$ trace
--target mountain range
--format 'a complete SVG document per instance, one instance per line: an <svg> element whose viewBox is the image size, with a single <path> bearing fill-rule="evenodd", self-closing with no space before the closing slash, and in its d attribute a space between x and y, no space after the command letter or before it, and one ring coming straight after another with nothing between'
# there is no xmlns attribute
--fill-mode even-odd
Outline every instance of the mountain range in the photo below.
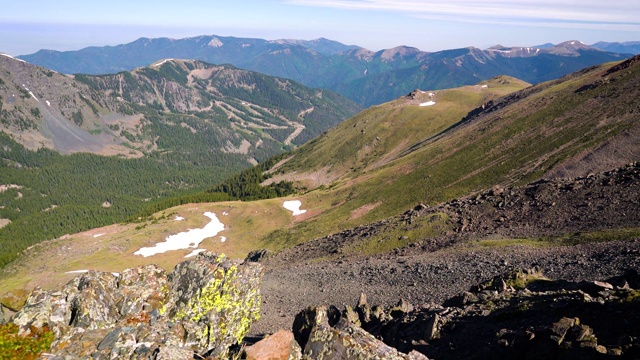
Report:
<svg viewBox="0 0 640 360"><path fill-rule="evenodd" d="M640 41L629 41L627 42L598 42L592 45L594 47L606 51L621 53L640 54Z"/></svg>
<svg viewBox="0 0 640 360"><path fill-rule="evenodd" d="M196 59L215 64L228 63L238 67L266 74L295 80L308 86L326 88L337 92L366 107L392 100L418 88L440 89L472 84L500 75L512 76L534 84L556 78L589 66L611 61L619 61L632 55L600 50L577 41L568 41L552 46L536 47L511 47L495 46L484 50L472 47L434 52L424 52L412 47L402 46L375 52L356 46L349 46L327 39L319 39L310 41L294 40L281 40L269 41L260 39L212 36L199 36L185 39L154 38L141 38L130 43L116 46L90 47L75 51L41 50L33 54L18 57L24 60L63 73L105 74L131 70L167 58Z"/></svg>

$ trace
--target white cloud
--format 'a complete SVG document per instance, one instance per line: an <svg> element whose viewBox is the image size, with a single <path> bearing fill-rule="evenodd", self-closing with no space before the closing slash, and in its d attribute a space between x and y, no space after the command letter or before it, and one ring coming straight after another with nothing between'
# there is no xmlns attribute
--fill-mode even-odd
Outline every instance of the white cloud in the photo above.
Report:
<svg viewBox="0 0 640 360"><path fill-rule="evenodd" d="M415 16L424 17L442 16L454 18L467 17L486 22L508 19L515 19L525 21L556 21L582 24L591 22L596 23L614 24L635 26L640 25L640 8L637 4L637 0L620 0L612 2L589 0L473 0L402 0L398 1L388 0L285 0L288 4L355 10L375 10L400 12Z"/></svg>

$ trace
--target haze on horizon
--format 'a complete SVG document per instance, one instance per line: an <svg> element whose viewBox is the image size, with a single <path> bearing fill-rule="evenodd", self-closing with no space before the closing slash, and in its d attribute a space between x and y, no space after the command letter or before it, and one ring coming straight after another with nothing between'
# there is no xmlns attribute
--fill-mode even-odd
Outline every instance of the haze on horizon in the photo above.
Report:
<svg viewBox="0 0 640 360"><path fill-rule="evenodd" d="M509 46L531 46L549 42L556 43L574 39L590 44L600 41L619 42L640 40L640 7L635 0L619 0L615 2L560 0L539 0L534 2L519 0L313 0L242 0L231 2L216 2L197 0L178 2L162 0L91 2L76 0L65 0L58 2L33 0L28 7L19 2L6 2L0 15L0 51L14 56L33 53L41 49L64 50L77 50L85 47L124 44L142 37L158 37L181 38L202 35L211 35L262 38L271 40L284 38L308 40L323 37L350 45L358 45L374 51L403 45L416 47L425 51L432 51L471 46L485 48L498 44Z"/></svg>

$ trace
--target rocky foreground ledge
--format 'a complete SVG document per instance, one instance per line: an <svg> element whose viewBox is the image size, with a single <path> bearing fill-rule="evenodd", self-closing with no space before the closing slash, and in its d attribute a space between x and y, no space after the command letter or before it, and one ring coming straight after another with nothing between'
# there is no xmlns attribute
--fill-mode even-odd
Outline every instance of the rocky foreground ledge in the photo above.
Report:
<svg viewBox="0 0 640 360"><path fill-rule="evenodd" d="M55 338L49 351L41 355L42 359L161 359L227 358L231 345L241 343L251 324L260 317L262 265L228 259L224 255L203 252L193 259L181 263L170 273L153 264L126 270L120 274L91 271L72 280L59 291L34 290L23 308L9 320L19 326L23 334L45 326L53 332Z"/></svg>
<svg viewBox="0 0 640 360"><path fill-rule="evenodd" d="M46 327L52 331L55 339L49 350L41 355L41 359L222 359L230 358L267 359L573 359L640 358L640 277L636 269L629 269L622 274L605 280L571 281L546 279L538 268L511 271L480 284L447 300L441 305L423 305L415 307L401 299L396 307L371 306L363 293L355 306L339 309L333 306L310 307L298 312L290 330L281 330L241 350L236 345L241 344L251 325L260 317L262 266L254 262L231 260L222 255L204 252L193 259L180 263L170 274L155 265L142 266L116 274L91 271L72 280L59 291L34 290L24 307L10 319L25 333Z"/></svg>

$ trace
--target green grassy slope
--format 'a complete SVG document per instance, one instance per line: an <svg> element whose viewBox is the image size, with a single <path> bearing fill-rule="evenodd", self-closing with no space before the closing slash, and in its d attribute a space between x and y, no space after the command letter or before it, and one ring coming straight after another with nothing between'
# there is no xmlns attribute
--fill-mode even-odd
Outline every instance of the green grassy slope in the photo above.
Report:
<svg viewBox="0 0 640 360"><path fill-rule="evenodd" d="M435 106L422 108L403 99L364 112L332 132L297 150L289 161L277 170L282 178L304 178L300 172L339 171L338 175L326 177L334 181L305 195L306 201L317 204L318 215L291 228L271 233L266 238L266 243L291 244L388 217L404 211L419 203L434 204L470 194L497 184L521 184L536 180L581 152L588 151L624 132L638 127L638 100L640 96L640 66L635 61L626 67L612 71L612 63L586 70L556 81L541 84L488 103L475 111L476 115L460 120L467 110L473 107L474 95L461 96L462 89L449 92L452 110L442 112L432 128L421 126L403 127L420 112L437 112L439 105L447 104L441 91ZM387 153L366 150L376 136L382 141L395 138L393 146L386 147ZM357 127L368 125L363 135Z"/></svg>

